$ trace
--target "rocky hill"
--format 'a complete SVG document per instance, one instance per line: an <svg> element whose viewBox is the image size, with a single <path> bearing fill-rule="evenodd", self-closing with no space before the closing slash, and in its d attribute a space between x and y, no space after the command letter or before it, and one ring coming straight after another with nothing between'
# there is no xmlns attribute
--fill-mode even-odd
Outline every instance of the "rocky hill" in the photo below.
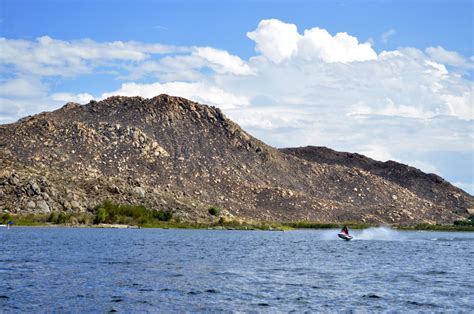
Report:
<svg viewBox="0 0 474 314"><path fill-rule="evenodd" d="M275 221L311 221L338 222L352 220L374 223L413 224L423 222L449 223L468 214L468 209L473 208L474 198L436 176L423 174L419 170L395 163L380 163L359 155L360 162L347 162L351 157L335 157L338 153L329 151L317 154L300 149L277 150L252 137L236 124L225 117L219 109L199 104L182 98L161 95L150 99L135 97L112 97L99 102L91 101L87 106L70 103L58 110L24 118L15 123L0 126L0 206L14 212L86 211L108 198L122 203L143 204L150 208L171 210L175 216L185 220L200 221L212 220L206 209L212 205L222 207L221 215L236 218Z"/></svg>

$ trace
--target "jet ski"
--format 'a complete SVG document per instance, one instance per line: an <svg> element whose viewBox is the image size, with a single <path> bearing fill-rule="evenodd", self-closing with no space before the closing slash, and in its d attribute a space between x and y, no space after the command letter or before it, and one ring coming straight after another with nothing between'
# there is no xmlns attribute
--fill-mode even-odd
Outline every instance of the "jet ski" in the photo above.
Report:
<svg viewBox="0 0 474 314"><path fill-rule="evenodd" d="M341 232L339 234L338 232L338 237L344 240L349 241L354 238L351 235Z"/></svg>

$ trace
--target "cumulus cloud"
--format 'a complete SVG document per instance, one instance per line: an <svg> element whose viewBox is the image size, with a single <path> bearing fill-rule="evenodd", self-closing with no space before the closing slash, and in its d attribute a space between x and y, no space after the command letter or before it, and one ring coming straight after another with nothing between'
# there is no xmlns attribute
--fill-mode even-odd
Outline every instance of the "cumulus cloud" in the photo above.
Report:
<svg viewBox="0 0 474 314"><path fill-rule="evenodd" d="M276 63L279 63L285 59L289 58L297 52L298 47L298 43L301 37L298 33L296 25L285 23L275 19L261 20L257 29L247 33L247 37L256 42L255 50L261 53L270 60Z"/></svg>
<svg viewBox="0 0 474 314"><path fill-rule="evenodd" d="M248 37L256 42L256 50L268 59L276 63L280 63L284 60L294 58L302 58L306 60L321 60L325 62L347 62L373 60L377 58L377 54L371 47L371 43L359 43L357 38L344 32L338 33L333 36L326 30L317 27L310 29L304 31L303 36L298 33L296 25L282 22L274 19L262 20L255 31L247 33Z"/></svg>
<svg viewBox="0 0 474 314"><path fill-rule="evenodd" d="M348 62L373 60L377 58L377 54L371 47L371 43L359 43L356 37L351 36L344 32L340 32L333 36L324 29L316 28L312 28L312 29L304 31L304 34L298 45L299 51L297 55L305 59L321 59L326 62Z"/></svg>

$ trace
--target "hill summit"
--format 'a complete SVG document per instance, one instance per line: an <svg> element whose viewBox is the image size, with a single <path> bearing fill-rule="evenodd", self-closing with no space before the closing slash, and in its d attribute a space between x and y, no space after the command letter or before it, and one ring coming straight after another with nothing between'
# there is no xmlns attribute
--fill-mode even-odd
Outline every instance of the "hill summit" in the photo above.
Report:
<svg viewBox="0 0 474 314"><path fill-rule="evenodd" d="M150 99L138 97L111 97L99 102L93 101L85 105L70 103L55 111L26 117L15 123L0 126L0 206L16 213L47 213L53 211L92 211L97 204L106 199L129 204L142 204L154 210L166 209L173 211L173 217L188 221L208 221L212 219L207 210L211 205L222 208L220 215L231 218L273 221L311 221L332 222L355 221L408 225L425 222L432 223L449 223L471 213L474 207L474 197L453 186L438 176L424 173L414 168L394 162L381 163L358 154L340 153L321 147L275 149L254 138L229 119L217 108L196 103L183 98L160 95Z"/></svg>

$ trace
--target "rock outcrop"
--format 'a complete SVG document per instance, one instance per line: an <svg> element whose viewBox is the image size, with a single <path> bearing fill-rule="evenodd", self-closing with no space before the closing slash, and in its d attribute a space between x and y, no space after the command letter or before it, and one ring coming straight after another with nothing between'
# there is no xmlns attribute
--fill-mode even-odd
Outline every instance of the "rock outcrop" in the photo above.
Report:
<svg viewBox="0 0 474 314"><path fill-rule="evenodd" d="M129 204L143 204L156 210L165 209L173 211L174 216L184 220L203 221L213 219L206 210L211 205L223 208L221 214L230 218L281 221L309 220L338 222L352 220L376 223L411 224L423 222L449 223L465 215L474 202L472 196L456 188L437 176L424 174L417 170L394 163L382 169L345 162L331 162L301 154L296 150L277 150L254 138L224 116L218 108L201 105L183 98L162 95L149 99L134 97L112 97L99 102L92 101L86 105L70 103L58 110L24 118L15 123L0 126L0 206L14 212L87 211L106 198ZM420 186L418 178L432 178L434 182ZM366 163L375 165L375 160Z"/></svg>

